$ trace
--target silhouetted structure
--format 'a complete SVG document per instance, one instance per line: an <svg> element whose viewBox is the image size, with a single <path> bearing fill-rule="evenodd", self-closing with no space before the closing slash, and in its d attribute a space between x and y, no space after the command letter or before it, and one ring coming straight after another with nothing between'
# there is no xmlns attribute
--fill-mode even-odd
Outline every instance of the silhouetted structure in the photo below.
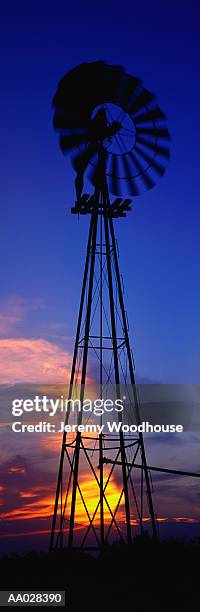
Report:
<svg viewBox="0 0 200 612"><path fill-rule="evenodd" d="M54 127L60 132L60 147L64 153L71 153L76 175L75 183L77 199L71 213L81 215L89 214L91 218L77 327L68 399L78 397L82 409L84 401L90 373L94 367L94 358L88 371L89 355L96 358L95 375L98 380L99 398L105 398L106 390L112 387L115 399L125 401L124 413L131 422L140 423L139 402L135 382L133 357L129 340L128 325L123 296L123 283L119 268L118 253L114 230L113 219L124 217L131 209L131 199L123 195L137 196L145 189L151 189L155 184L156 178L164 174L166 161L169 156L169 134L165 124L165 116L157 105L154 95L145 89L139 79L126 74L121 66L109 66L104 61L81 65L67 74L60 83L53 101L54 109ZM133 526L137 521L143 533L144 518L149 512L154 539L157 535L156 520L153 506L151 484L142 434L127 435L120 429L119 434L100 433L91 437L78 430L73 438L64 433L59 468L50 549L75 546L103 548L114 537L131 544ZM88 179L94 187L92 195L83 193L84 180ZM82 410L77 415L77 423L80 427L84 422L84 415ZM87 476L87 487L81 471L82 465ZM72 412L66 419L66 425L73 419ZM99 423L103 425L103 415L99 416ZM118 413L119 422L122 422L122 414ZM111 201L110 193L116 197ZM91 505L91 492L94 500ZM80 519L84 512L84 519Z"/></svg>

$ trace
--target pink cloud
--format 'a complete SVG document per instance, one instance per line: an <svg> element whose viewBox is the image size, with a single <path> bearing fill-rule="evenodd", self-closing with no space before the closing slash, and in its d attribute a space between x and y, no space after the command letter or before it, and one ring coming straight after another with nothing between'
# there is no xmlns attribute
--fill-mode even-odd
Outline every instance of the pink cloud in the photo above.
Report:
<svg viewBox="0 0 200 612"><path fill-rule="evenodd" d="M18 296L11 296L6 298L1 299L0 304L0 335L4 337L8 335L12 334L18 329L20 325L26 317L27 313L34 310L39 309L44 307L44 304L42 300L37 298L29 299Z"/></svg>
<svg viewBox="0 0 200 612"><path fill-rule="evenodd" d="M43 339L7 338L9 339L0 339L0 383L6 383L13 384L19 382L54 383L67 382L69 381L71 362L71 355L63 350L55 344Z"/></svg>

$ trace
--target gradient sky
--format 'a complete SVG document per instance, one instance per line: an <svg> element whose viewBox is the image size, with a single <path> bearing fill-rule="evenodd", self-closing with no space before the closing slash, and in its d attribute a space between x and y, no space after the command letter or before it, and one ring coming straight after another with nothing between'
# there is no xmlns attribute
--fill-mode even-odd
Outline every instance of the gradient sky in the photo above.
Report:
<svg viewBox="0 0 200 612"><path fill-rule="evenodd" d="M159 103L167 115L171 137L171 159L165 176L151 192L137 198L128 219L117 221L116 226L129 320L130 334L135 356L137 375L150 381L199 383L199 319L200 303L199 270L199 226L200 220L199 189L200 15L199 0L163 3L154 0L141 2L112 0L100 3L80 2L67 3L58 0L56 4L35 2L9 2L9 10L1 8L0 30L1 92L1 153L0 176L1 202L1 238L0 242L2 269L0 292L1 382L13 382L30 379L34 372L36 381L42 372L42 380L61 380L66 367L69 372L80 292L88 219L79 221L69 212L74 200L73 172L69 161L60 154L57 135L53 132L51 102L58 82L65 72L81 62L103 59L110 63L123 65L128 72L143 79L145 86L156 93Z"/></svg>
<svg viewBox="0 0 200 612"><path fill-rule="evenodd" d="M161 106L166 112L172 138L170 163L166 175L151 192L135 199L135 208L128 220L121 220L116 223L120 252L120 263L124 278L131 334L138 374L156 380L175 382L199 382L199 318L200 302L199 279L199 118L200 8L198 2L143 3L111 1L105 3L75 2L70 6L58 1L55 6L48 2L48 13L37 3L21 3L8 14L1 16L1 167L1 260L3 264L1 283L2 298L7 300L11 294L25 300L43 302L43 307L29 311L29 318L19 330L19 335L47 338L54 342L52 324L62 325L62 335L73 336L75 328L88 220L79 222L69 211L74 199L73 176L69 161L60 154L57 135L53 132L51 102L58 81L66 71L82 61L92 61L98 58L123 65L131 74L140 75L147 87L155 91Z"/></svg>

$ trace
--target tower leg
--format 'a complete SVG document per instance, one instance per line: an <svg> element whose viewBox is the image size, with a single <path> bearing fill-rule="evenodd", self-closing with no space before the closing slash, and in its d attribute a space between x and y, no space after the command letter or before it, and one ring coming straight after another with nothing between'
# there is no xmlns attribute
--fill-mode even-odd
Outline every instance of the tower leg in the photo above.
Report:
<svg viewBox="0 0 200 612"><path fill-rule="evenodd" d="M84 303L86 294L86 289L90 257L93 231L94 219L92 215L91 217L90 226L88 238L87 250L83 281L80 304L77 326L76 336L74 350L72 366L69 389L68 399L71 399L72 395L77 360L78 348L83 312ZM62 480L64 459L65 451L65 447L67 434L64 432L63 436L61 452L59 469L58 476L55 499L54 509L51 532L50 543L50 551L53 549L58 508L59 499L60 493L62 497ZM68 421L68 413L66 413L65 425Z"/></svg>
<svg viewBox="0 0 200 612"><path fill-rule="evenodd" d="M121 309L124 332L126 344L128 361L129 365L130 376L135 404L136 415L137 423L140 424L140 416L138 400L136 388L134 372L131 351L129 339L127 323L125 310L124 305L122 289L121 282L115 238L114 232L113 221L110 216L109 221L110 229L115 266L118 289L119 299ZM153 505L149 475L147 467L146 456L143 437L142 433L140 433L139 436L141 448L141 452L142 462L146 484L147 490L147 494L152 525L152 530L154 539L157 539L157 531L156 520Z"/></svg>
<svg viewBox="0 0 200 612"><path fill-rule="evenodd" d="M99 327L100 349L100 370L99 374L100 378L100 399L102 399L103 377L103 230L103 218L101 214L100 221L100 316ZM101 433L99 436L99 463L100 479L99 477L100 485L100 536L101 546L104 547L104 475L103 452L103 436ZM101 426L102 424L102 415L101 417Z"/></svg>
<svg viewBox="0 0 200 612"><path fill-rule="evenodd" d="M109 233L108 218L105 214L104 219L105 229L106 251L107 261L108 283L109 288L110 310L111 321L112 337L113 346L114 362L115 377L116 391L117 397L121 398L120 397L120 382L119 369L118 356L117 341L115 319L114 298L113 293L113 289L112 272L111 265L110 246ZM127 538L128 544L131 544L132 539L131 532L130 509L127 477L126 468L126 457L123 432L120 430L120 443L121 453L122 469L123 485L125 502L126 522L127 534Z"/></svg>
<svg viewBox="0 0 200 612"><path fill-rule="evenodd" d="M80 398L80 404L82 408L84 398L85 388L86 374L88 351L88 347L90 328L92 297L93 292L94 270L96 247L97 226L98 218L98 210L93 215L93 225L92 238L91 251L90 270L89 279L88 298L87 311L85 325L84 345L82 367L81 381ZM74 523L76 500L79 463L81 435L78 431L76 439L75 456L75 461L73 473L73 478L72 497L69 532L68 545L71 548L73 544ZM82 421L82 412L79 412L78 419L78 426Z"/></svg>

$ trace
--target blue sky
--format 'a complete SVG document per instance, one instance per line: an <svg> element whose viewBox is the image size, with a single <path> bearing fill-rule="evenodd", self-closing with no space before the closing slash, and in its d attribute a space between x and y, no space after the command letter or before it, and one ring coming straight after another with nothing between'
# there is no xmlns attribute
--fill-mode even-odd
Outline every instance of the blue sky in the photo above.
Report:
<svg viewBox="0 0 200 612"><path fill-rule="evenodd" d="M21 327L20 334L29 337L50 337L52 322L62 325L62 334L71 338L75 331L88 220L79 223L69 212L74 198L73 175L68 158L63 158L59 150L57 135L53 132L51 102L58 80L71 68L82 61L104 59L109 62L122 64L129 72L142 78L147 88L155 92L162 108L166 111L172 139L171 148L171 160L165 176L152 191L135 199L133 212L128 219L116 223L131 335L138 375L155 380L174 382L199 382L199 309L200 305L199 278L199 77L199 24L200 10L198 2L144 3L109 1L100 4L76 2L70 7L61 2L54 4L29 3L28 7L20 3L1 17L1 147L2 151L1 172L1 200L2 210L1 259L3 263L1 290L4 299L11 295L28 300L43 300L45 307L33 312ZM64 348L71 350L72 338Z"/></svg>

